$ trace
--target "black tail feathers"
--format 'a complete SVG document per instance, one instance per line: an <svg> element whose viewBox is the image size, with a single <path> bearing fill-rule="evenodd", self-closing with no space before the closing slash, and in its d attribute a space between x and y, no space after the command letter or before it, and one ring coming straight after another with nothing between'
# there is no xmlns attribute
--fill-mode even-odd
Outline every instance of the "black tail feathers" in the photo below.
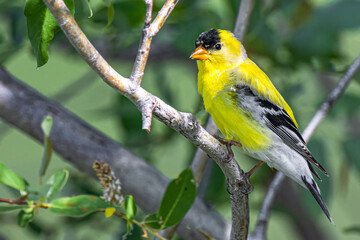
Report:
<svg viewBox="0 0 360 240"><path fill-rule="evenodd" d="M307 180L305 176L302 176L302 180L306 186L318 203L329 220L330 222L334 224L334 222L331 217L326 205L321 196L317 186L314 180L312 178L311 181L312 181L311 183Z"/></svg>

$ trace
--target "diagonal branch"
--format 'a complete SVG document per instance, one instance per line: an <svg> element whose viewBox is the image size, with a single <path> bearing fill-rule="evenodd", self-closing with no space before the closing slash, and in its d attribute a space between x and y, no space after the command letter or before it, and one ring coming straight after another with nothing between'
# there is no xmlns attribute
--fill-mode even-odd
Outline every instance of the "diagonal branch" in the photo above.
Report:
<svg viewBox="0 0 360 240"><path fill-rule="evenodd" d="M338 100L339 96L343 93L355 74L360 68L360 54L349 67L338 83L328 96L327 98L313 117L305 129L303 133L303 137L306 142L308 142L318 126L324 120L334 103ZM250 240L266 240L266 235L267 225L269 220L271 207L272 207L276 193L280 187L285 177L284 173L277 172L269 187L268 191L264 199L258 218L255 229L250 235Z"/></svg>

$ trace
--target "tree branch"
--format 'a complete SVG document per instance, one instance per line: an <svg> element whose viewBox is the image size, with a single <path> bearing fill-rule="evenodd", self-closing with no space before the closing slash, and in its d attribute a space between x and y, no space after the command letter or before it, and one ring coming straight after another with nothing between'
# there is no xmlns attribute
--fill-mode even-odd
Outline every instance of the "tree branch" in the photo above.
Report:
<svg viewBox="0 0 360 240"><path fill-rule="evenodd" d="M205 152L200 148L198 148L195 154L191 164L191 168L193 172L195 180L195 182L197 186L199 185L205 169L207 163L209 158L206 152ZM218 133L218 129L213 120L211 116L209 116L207 124L205 130L210 133L208 134L214 135Z"/></svg>
<svg viewBox="0 0 360 240"><path fill-rule="evenodd" d="M355 74L360 68L360 54L349 67L338 83L328 96L327 98L315 114L305 129L303 133L303 137L306 142L308 142L318 126L325 118L333 105L344 91L352 79ZM284 174L278 171L270 185L267 193L264 199L258 218L256 226L254 230L250 235L250 240L265 240L266 238L267 223L268 223L270 215L270 210L273 204L276 193L280 187L282 182L285 178Z"/></svg>
<svg viewBox="0 0 360 240"><path fill-rule="evenodd" d="M150 49L150 47L152 39L150 36L149 31L150 26L152 17L153 1L154 0L144 0L144 1L146 5L146 12L145 21L142 33L142 35L135 62L132 71L130 78L130 80L137 84L138 85L140 85L144 72L148 57Z"/></svg>
<svg viewBox="0 0 360 240"><path fill-rule="evenodd" d="M235 36L240 40L238 41L243 41L245 37L246 30L249 22L252 10L254 5L254 1L252 0L241 0L241 1L234 30L234 32Z"/></svg>
<svg viewBox="0 0 360 240"><path fill-rule="evenodd" d="M92 71L90 70L78 79L73 82L72 82L66 86L58 92L49 98L59 102L64 103L70 99L77 95L82 91L86 90L90 85L96 81L97 75ZM11 129L10 126L7 125L0 122L0 141L2 140Z"/></svg>
<svg viewBox="0 0 360 240"><path fill-rule="evenodd" d="M42 144L43 134L40 126L43 119L49 115L53 117L53 125L50 137L55 151L63 158L67 160L81 171L91 176L96 177L91 164L96 160L107 162L117 174L120 177L124 193L133 195L138 205L146 212L151 213L158 208L169 180L153 167L117 143L93 128L55 102L47 99L29 87L17 80L0 67L0 117L6 122L18 128ZM203 203L200 199L197 199L179 227L178 232L184 239L204 239L198 231L202 231L216 239L223 239L230 230L230 226L220 215Z"/></svg>

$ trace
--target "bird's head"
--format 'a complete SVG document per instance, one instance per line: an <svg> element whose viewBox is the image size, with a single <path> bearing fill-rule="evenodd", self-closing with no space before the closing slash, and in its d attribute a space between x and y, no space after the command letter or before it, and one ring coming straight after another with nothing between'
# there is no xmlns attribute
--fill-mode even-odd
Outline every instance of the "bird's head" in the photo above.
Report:
<svg viewBox="0 0 360 240"><path fill-rule="evenodd" d="M195 43L196 48L194 52L191 54L190 58L202 61L208 61L214 64L222 64L231 65L238 64L242 62L247 59L246 51L242 45L230 31L216 29L212 29L207 31L200 34Z"/></svg>

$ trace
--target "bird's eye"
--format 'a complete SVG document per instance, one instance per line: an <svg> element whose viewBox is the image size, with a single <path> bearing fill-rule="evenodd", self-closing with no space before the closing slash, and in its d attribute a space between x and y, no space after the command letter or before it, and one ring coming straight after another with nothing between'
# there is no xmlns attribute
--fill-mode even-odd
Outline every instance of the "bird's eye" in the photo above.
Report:
<svg viewBox="0 0 360 240"><path fill-rule="evenodd" d="M223 46L219 43L218 42L215 46L216 51L217 50L220 50L222 47Z"/></svg>

